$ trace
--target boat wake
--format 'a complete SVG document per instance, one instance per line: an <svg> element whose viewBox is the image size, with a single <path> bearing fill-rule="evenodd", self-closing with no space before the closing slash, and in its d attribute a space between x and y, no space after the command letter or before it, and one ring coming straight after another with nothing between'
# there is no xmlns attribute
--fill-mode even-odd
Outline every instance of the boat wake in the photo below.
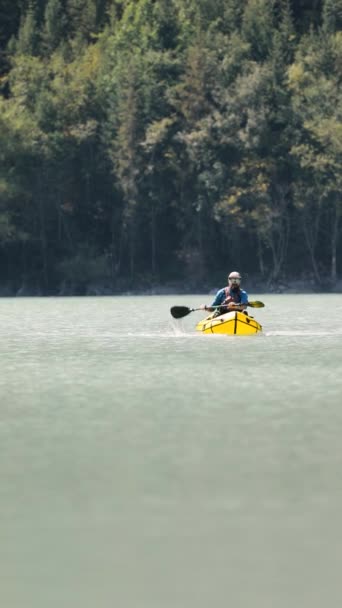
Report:
<svg viewBox="0 0 342 608"><path fill-rule="evenodd" d="M263 333L267 337L274 337L278 336L291 337L335 337L342 336L342 331L320 330L316 331L308 330L309 331L301 330L277 330L273 331L267 331Z"/></svg>

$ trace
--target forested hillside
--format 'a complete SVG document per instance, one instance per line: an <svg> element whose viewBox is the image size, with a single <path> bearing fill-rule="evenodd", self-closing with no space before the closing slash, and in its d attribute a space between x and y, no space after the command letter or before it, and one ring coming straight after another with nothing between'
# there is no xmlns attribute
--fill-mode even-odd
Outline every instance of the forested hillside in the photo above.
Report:
<svg viewBox="0 0 342 608"><path fill-rule="evenodd" d="M197 289L221 285L228 270L236 270L269 286L297 278L310 279L315 286L334 286L342 275L342 205L341 196L342 122L341 80L342 76L342 0L0 0L0 293L111 293L171 285Z"/></svg>

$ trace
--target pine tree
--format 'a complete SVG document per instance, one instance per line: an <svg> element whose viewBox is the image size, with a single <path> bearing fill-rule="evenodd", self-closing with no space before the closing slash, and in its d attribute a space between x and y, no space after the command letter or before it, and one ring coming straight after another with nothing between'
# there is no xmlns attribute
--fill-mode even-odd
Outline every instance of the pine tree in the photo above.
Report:
<svg viewBox="0 0 342 608"><path fill-rule="evenodd" d="M27 11L22 18L15 47L18 54L29 55L35 55L38 50L38 35L37 20L36 7L35 3L31 0Z"/></svg>
<svg viewBox="0 0 342 608"><path fill-rule="evenodd" d="M44 45L48 53L52 53L59 45L64 36L65 26L65 20L61 0L48 0L45 10L44 20L43 39Z"/></svg>
<svg viewBox="0 0 342 608"><path fill-rule="evenodd" d="M178 43L179 27L178 14L175 6L173 0L159 0L155 3L154 12L154 20L156 24L160 49L163 50L175 49Z"/></svg>
<svg viewBox="0 0 342 608"><path fill-rule="evenodd" d="M230 33L232 33L240 30L241 26L244 9L244 3L239 0L226 0L224 8L224 20L225 30Z"/></svg>
<svg viewBox="0 0 342 608"><path fill-rule="evenodd" d="M97 11L96 0L67 0L67 6L68 26L71 36L85 40L90 40L92 35L97 31Z"/></svg>
<svg viewBox="0 0 342 608"><path fill-rule="evenodd" d="M242 31L245 38L250 44L253 59L257 61L262 61L268 58L272 47L273 22L274 0L248 0L243 16Z"/></svg>
<svg viewBox="0 0 342 608"><path fill-rule="evenodd" d="M322 22L322 29L325 34L332 34L342 29L342 0L325 0L323 5Z"/></svg>

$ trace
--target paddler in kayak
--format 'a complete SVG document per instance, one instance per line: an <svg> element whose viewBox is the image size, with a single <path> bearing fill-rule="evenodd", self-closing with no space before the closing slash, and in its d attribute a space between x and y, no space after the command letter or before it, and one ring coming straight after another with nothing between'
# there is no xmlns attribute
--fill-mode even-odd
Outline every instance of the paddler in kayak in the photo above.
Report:
<svg viewBox="0 0 342 608"><path fill-rule="evenodd" d="M209 307L203 304L199 307L204 310L212 311L216 311L215 316L232 311L239 311L243 312L247 309L248 301L248 293L240 288L242 278L239 272L234 271L228 275L228 285L218 291L212 304Z"/></svg>

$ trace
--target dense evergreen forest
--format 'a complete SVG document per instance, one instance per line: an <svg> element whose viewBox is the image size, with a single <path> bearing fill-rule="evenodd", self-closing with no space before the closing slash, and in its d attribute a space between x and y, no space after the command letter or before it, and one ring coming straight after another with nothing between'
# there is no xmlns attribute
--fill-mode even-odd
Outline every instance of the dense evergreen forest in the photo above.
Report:
<svg viewBox="0 0 342 608"><path fill-rule="evenodd" d="M0 0L0 294L69 294L116 293L172 287L192 290L223 285L227 271L236 269L268 288L296 279L310 281L314 288L329 287L334 290L342 278L342 203L341 199L342 115L341 89L342 69L342 0Z"/></svg>

